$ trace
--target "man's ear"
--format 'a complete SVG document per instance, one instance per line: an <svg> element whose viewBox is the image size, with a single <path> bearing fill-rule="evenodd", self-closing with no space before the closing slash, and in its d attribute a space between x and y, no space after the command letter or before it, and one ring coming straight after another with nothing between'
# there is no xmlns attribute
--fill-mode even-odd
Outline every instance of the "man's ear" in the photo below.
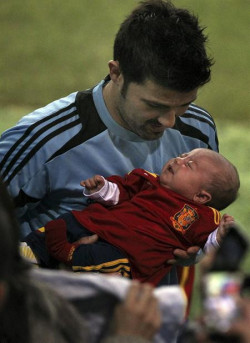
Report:
<svg viewBox="0 0 250 343"><path fill-rule="evenodd" d="M0 312L1 310L7 294L7 286L6 282L2 281L0 281Z"/></svg>
<svg viewBox="0 0 250 343"><path fill-rule="evenodd" d="M115 83L119 82L118 83L122 80L123 82L123 77L121 71L120 72L119 62L117 61L112 60L108 62L109 69L110 73L110 77L113 82Z"/></svg>
<svg viewBox="0 0 250 343"><path fill-rule="evenodd" d="M200 204L205 204L211 200L212 198L211 194L208 192L204 190L199 191L201 192L196 193L193 197L193 201Z"/></svg>

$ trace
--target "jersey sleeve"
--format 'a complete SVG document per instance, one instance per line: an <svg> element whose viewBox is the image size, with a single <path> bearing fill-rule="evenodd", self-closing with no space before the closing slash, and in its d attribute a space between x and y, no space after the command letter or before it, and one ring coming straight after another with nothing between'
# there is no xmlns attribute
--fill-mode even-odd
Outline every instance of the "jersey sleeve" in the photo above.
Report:
<svg viewBox="0 0 250 343"><path fill-rule="evenodd" d="M191 245L197 245L203 248L208 244L209 244L209 240L214 236L213 232L218 228L220 220L220 212L213 208L206 206L201 206L203 207L199 209L198 213L199 219L191 225L190 229L191 229L189 233L188 234L190 241Z"/></svg>

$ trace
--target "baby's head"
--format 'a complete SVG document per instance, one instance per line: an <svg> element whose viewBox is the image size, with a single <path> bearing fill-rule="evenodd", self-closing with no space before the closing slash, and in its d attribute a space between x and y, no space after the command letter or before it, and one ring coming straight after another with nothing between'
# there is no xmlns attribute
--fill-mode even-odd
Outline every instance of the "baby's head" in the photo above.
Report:
<svg viewBox="0 0 250 343"><path fill-rule="evenodd" d="M227 159L217 152L207 149L195 149L178 157L169 160L163 167L160 177L160 181L161 185L174 191L197 203L204 204L215 208L221 210L230 205L237 197L240 184L238 172L234 166Z"/></svg>

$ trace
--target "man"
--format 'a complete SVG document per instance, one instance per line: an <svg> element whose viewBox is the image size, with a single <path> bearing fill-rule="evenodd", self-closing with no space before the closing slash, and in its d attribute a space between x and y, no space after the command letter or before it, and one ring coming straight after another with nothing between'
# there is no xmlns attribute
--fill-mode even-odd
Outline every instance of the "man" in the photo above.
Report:
<svg viewBox="0 0 250 343"><path fill-rule="evenodd" d="M205 46L206 39L196 17L192 16L188 11L176 8L168 2L157 0L150 0L142 3L133 11L121 25L114 42L114 59L109 62L109 75L94 88L83 92L77 92L37 110L25 117L14 127L3 134L0 143L0 167L2 176L15 202L17 213L21 227L21 238L25 237L29 232L42 226L50 220L72 209L82 209L89 202L82 195L80 181L96 174L101 174L105 177L112 174L123 175L135 168L144 168L150 172L159 173L166 160L183 153L200 147L218 150L216 127L212 118L206 111L193 104L199 88L210 80L211 61L206 53Z"/></svg>

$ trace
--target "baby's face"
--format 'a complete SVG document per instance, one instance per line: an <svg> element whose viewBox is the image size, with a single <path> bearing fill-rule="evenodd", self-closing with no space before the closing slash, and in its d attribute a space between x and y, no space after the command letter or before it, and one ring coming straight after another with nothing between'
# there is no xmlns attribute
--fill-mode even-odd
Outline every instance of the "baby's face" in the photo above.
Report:
<svg viewBox="0 0 250 343"><path fill-rule="evenodd" d="M211 171L216 168L215 158L212 152L206 149L195 149L188 153L183 154L180 156L172 159L167 162L163 167L162 171L160 175L160 182L162 186L172 190L182 195L191 200L192 200L194 195L204 189L204 185L208 183L210 179Z"/></svg>

